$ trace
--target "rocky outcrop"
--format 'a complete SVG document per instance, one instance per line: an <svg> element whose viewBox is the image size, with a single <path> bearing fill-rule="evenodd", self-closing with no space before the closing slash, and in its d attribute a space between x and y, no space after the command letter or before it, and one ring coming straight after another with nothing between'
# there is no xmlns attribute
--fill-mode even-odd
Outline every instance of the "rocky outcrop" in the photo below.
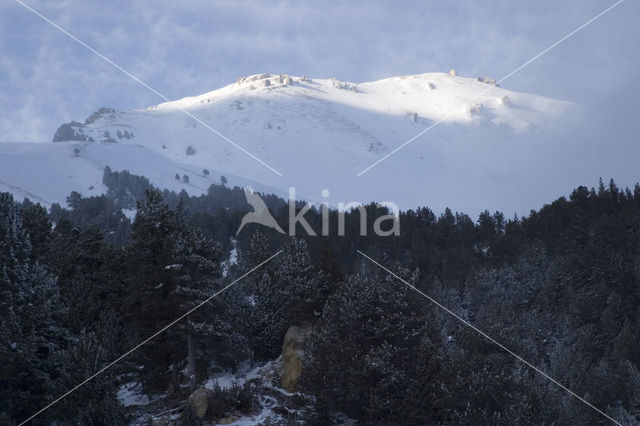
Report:
<svg viewBox="0 0 640 426"><path fill-rule="evenodd" d="M505 107L509 107L511 106L511 102L509 97L506 95L499 99L499 101L501 104L507 106Z"/></svg>
<svg viewBox="0 0 640 426"><path fill-rule="evenodd" d="M496 85L496 80L492 78L484 77L478 77L477 76L476 81L484 83L491 85Z"/></svg>
<svg viewBox="0 0 640 426"><path fill-rule="evenodd" d="M482 110L483 109L483 105L480 103L474 103L467 106L467 113L470 115L475 115L479 114Z"/></svg>
<svg viewBox="0 0 640 426"><path fill-rule="evenodd" d="M200 387L193 392L189 396L187 400L187 405L194 415L199 418L204 418L207 412L209 403L210 391L204 387Z"/></svg>
<svg viewBox="0 0 640 426"><path fill-rule="evenodd" d="M87 141L87 136L81 132L82 124L77 122L63 123L57 130L53 138L53 142L74 141Z"/></svg>
<svg viewBox="0 0 640 426"><path fill-rule="evenodd" d="M258 74L245 77L239 77L237 81L238 84L241 84L249 82L253 82L270 78L272 76L268 73L264 73L262 74Z"/></svg>
<svg viewBox="0 0 640 426"><path fill-rule="evenodd" d="M89 117L86 119L84 124L87 125L93 123L99 119L100 118L106 115L115 114L116 110L112 108L102 107L96 111Z"/></svg>
<svg viewBox="0 0 640 426"><path fill-rule="evenodd" d="M333 78L332 81L333 86L336 88L344 90L348 90L352 91L357 92L357 88L356 84L348 82L341 81L337 79Z"/></svg>
<svg viewBox="0 0 640 426"><path fill-rule="evenodd" d="M303 349L305 340L312 330L311 325L301 326L294 326L289 327L286 333L283 344L282 357L281 384L284 389L289 392L296 392L299 379L302 372L302 365L304 354Z"/></svg>

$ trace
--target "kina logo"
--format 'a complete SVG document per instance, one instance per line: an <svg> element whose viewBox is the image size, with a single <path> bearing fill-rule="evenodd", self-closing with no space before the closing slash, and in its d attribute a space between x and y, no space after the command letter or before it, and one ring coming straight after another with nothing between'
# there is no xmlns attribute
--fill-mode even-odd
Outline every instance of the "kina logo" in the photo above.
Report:
<svg viewBox="0 0 640 426"><path fill-rule="evenodd" d="M246 224L252 223L256 223L276 230L281 233L285 233L273 217L261 197L250 188L245 188L244 190L247 203L252 206L254 211L246 214L243 218L236 234L237 236Z"/></svg>

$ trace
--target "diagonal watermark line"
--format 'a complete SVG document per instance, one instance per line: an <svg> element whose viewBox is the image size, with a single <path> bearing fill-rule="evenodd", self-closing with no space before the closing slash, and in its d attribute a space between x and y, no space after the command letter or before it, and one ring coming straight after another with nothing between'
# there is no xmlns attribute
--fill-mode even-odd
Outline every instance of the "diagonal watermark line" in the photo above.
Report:
<svg viewBox="0 0 640 426"><path fill-rule="evenodd" d="M626 0L618 0L618 1L568 34L527 61L497 81L495 85L498 85L542 56L598 19ZM447 119L453 113L458 110L453 108L448 111L439 119L428 127L398 146L390 152L379 159L355 175L358 177L365 173L403 148ZM482 91L468 102L470 104L495 87L491 85Z"/></svg>
<svg viewBox="0 0 640 426"><path fill-rule="evenodd" d="M96 55L104 61L108 63L141 85L167 102L171 102L171 100L129 72L85 43L72 34L59 26L55 23L32 8L21 0L14 0L19 4L36 15L49 24L66 35L70 38ZM196 121L215 134L241 151L279 176L283 176L279 171L269 165L229 138L207 124L182 107L176 105L177 108L189 117Z"/></svg>
<svg viewBox="0 0 640 426"><path fill-rule="evenodd" d="M465 325L472 329L502 349L558 386L573 396L587 405L591 408L617 425L622 426L622 424L605 413L566 387L532 364L527 361L517 354L500 343L484 332L426 294L384 266L361 251L357 250L358 253L418 293L430 301Z"/></svg>
<svg viewBox="0 0 640 426"><path fill-rule="evenodd" d="M108 369L150 341L192 313L235 284L280 254L283 250L280 250L241 276L194 307L134 347L83 381L72 388L52 402L19 424L21 426L25 424L43 412L47 410Z"/></svg>

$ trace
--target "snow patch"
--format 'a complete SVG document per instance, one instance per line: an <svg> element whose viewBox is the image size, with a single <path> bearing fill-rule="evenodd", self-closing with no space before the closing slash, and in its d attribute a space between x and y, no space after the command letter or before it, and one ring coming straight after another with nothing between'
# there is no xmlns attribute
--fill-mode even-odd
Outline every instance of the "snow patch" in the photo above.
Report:
<svg viewBox="0 0 640 426"><path fill-rule="evenodd" d="M117 393L117 397L118 399L124 407L135 406L144 406L149 404L150 400L148 396L142 392L142 384L138 381L134 381L122 385L119 389Z"/></svg>

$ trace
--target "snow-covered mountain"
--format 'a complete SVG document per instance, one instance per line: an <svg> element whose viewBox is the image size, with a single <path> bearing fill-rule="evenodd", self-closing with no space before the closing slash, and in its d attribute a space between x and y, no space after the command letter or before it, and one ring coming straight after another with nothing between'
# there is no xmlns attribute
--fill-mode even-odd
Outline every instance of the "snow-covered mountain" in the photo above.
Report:
<svg viewBox="0 0 640 426"><path fill-rule="evenodd" d="M335 79L314 79L284 75L262 74L239 78L234 84L201 95L164 103L144 109L124 112L103 108L84 121L63 124L54 135L54 144L0 144L0 190L8 190L47 203L63 201L71 190L92 194L105 191L100 181L103 166L147 176L156 186L195 193L202 192L223 174L231 184L250 185L261 190L286 194L290 186L295 186L298 198L325 199L332 203L355 201L392 201L404 208L428 205L437 209L449 205L455 209L475 208L465 201L468 193L482 196L488 207L496 204L491 198L518 183L519 161L527 162L526 155L514 161L498 158L508 154L514 143L544 134L552 122L566 114L573 104L530 94L516 93L497 86L489 79L463 77L441 73L430 73L355 84ZM412 143L360 176L356 175L404 142L430 127L439 120L443 121ZM281 177L211 130L215 130L279 172ZM175 179L175 173L191 175L188 183ZM321 198L322 189L330 190L330 197Z"/></svg>

